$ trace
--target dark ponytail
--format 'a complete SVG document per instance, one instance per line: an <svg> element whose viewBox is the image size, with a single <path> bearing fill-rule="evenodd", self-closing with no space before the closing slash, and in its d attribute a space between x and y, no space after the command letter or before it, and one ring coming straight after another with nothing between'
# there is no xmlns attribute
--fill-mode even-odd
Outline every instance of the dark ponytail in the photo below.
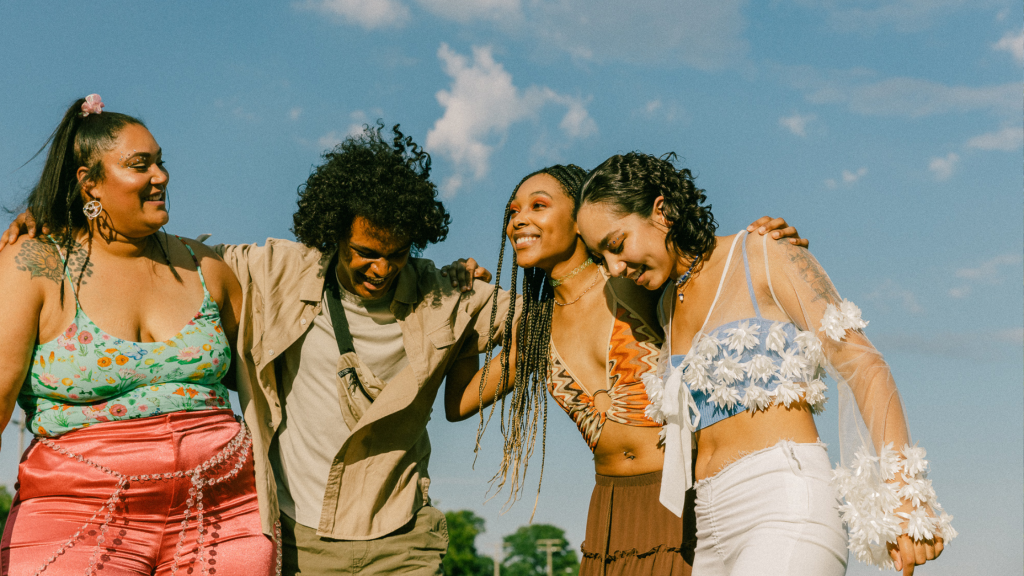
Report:
<svg viewBox="0 0 1024 576"><path fill-rule="evenodd" d="M542 421L542 455L538 494L543 476L547 413L547 384L549 373L549 351L554 297L545 271L539 268L523 269L522 294L522 310L518 324L514 323L517 288L518 265L516 255L513 250L509 310L503 326L503 346L500 354L501 376L500 393L511 389L511 394L502 397L501 424L504 441L503 459L499 470L492 480L497 482L498 491L509 479L511 483L509 502L516 500L521 492L528 462L535 445L538 421ZM494 285L499 286L506 241L506 232L511 216L510 207L519 189L525 181L538 174L546 174L558 180L563 192L574 201L574 210L579 208L580 187L586 175L586 171L574 164L547 167L525 176L514 189L506 206L502 229L501 244ZM495 292L491 314L491 332L481 381L480 398L482 398L492 356L497 309L497 289ZM515 359L516 373L514 383L509 382L509 347L513 334L516 329L517 355ZM477 440L477 450L486 425L481 404ZM510 405L507 423L504 408L506 401Z"/></svg>
<svg viewBox="0 0 1024 576"><path fill-rule="evenodd" d="M715 234L717 226L704 190L696 187L690 169L677 169L674 164L677 155L669 153L660 158L636 152L616 156L606 160L589 174L581 190L581 204L608 204L620 215L636 214L648 218L652 215L655 199L664 197L663 214L670 224L665 246L690 260L699 257L708 258L715 245Z"/></svg>
<svg viewBox="0 0 1024 576"><path fill-rule="evenodd" d="M87 220L83 212L82 188L85 183L102 181L104 174L101 156L114 145L121 130L128 125L146 126L138 119L127 115L111 112L94 113L82 116L82 106L87 100L81 97L67 109L61 122L33 158L47 150L46 158L40 178L28 196L27 207L39 226L49 229L65 257L65 271L70 257L77 231L87 227ZM76 172L83 166L88 168L88 175L79 182ZM62 282L61 289L62 302L64 290Z"/></svg>

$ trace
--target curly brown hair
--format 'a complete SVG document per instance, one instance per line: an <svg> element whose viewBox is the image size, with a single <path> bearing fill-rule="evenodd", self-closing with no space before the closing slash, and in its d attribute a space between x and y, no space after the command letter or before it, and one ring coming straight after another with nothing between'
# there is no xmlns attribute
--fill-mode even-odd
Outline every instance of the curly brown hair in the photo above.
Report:
<svg viewBox="0 0 1024 576"><path fill-rule="evenodd" d="M624 155L614 155L590 172L581 190L581 204L608 204L620 215L636 214L648 218L652 215L655 199L664 197L663 214L670 223L665 246L690 260L701 257L706 259L714 248L717 226L704 190L696 187L692 174L688 168L677 169L674 163L676 155L670 152L659 158L654 156L633 151Z"/></svg>
<svg viewBox="0 0 1024 576"><path fill-rule="evenodd" d="M324 162L315 168L305 184L299 188L298 209L293 217L293 233L300 242L329 255L337 250L339 242L349 237L352 221L357 216L365 218L373 227L410 242L414 256L420 253L427 245L443 241L447 235L451 218L442 203L437 200L437 188L429 179L431 161L429 155L400 131L397 123L392 129L394 136L389 144L382 136L383 124L379 120L375 126L364 125L363 133L348 137L334 148L324 153Z"/></svg>

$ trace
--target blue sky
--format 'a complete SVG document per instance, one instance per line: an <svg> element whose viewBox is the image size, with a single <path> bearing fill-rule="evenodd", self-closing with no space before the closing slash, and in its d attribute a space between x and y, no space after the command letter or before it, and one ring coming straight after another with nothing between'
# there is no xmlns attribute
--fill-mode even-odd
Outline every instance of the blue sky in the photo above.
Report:
<svg viewBox="0 0 1024 576"><path fill-rule="evenodd" d="M1022 574L1024 515L1024 328L1024 207L1022 203L1024 16L1020 3L1007 0L643 0L627 3L602 0L319 0L292 2L36 2L0 2L0 204L16 209L39 172L39 162L24 166L74 98L98 91L110 110L142 116L162 146L171 174L172 232L184 235L212 232L216 241L241 243L288 237L297 189L323 151L366 122L398 123L434 156L433 175L454 218L449 240L424 254L440 263L471 255L494 269L503 205L521 176L547 164L569 161L590 168L617 151L676 152L706 190L725 234L766 213L784 216L798 226L844 296L860 305L871 325L866 331L893 366L915 439L929 450L934 484L962 535L926 574ZM488 522L477 543L483 551L527 520L532 502L521 502L501 517L502 495L484 505L487 480L497 467L498 436L492 428L475 469L471 470L474 423L448 424L438 409L431 423L433 495L444 509L472 508ZM578 548L593 480L590 453L565 415L550 405L547 469L536 521L561 525ZM4 436L0 479L14 479L16 434L11 426ZM834 408L818 422L824 440L836 436Z"/></svg>

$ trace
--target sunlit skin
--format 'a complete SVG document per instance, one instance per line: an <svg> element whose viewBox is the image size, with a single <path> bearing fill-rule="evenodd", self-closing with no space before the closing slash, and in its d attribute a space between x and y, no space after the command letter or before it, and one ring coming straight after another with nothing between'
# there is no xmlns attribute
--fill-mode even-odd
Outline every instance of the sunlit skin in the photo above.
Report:
<svg viewBox="0 0 1024 576"><path fill-rule="evenodd" d="M688 270L693 260L681 256L664 244L669 224L661 211L662 201L659 197L649 218L635 214L623 215L607 204L584 204L579 211L579 232L589 250L604 261L610 274L629 278L650 290L656 290L667 281L674 281ZM746 412L718 422L697 432L697 455L694 471L696 480L712 477L730 463L749 453L772 446L785 439L800 443L817 442L819 438L809 404L800 401L788 407L777 405L754 413ZM700 263L684 289L685 306L675 306L672 325L672 353L685 355L714 302L714 298L734 236L716 237L716 246L706 261ZM890 551L906 576L913 574L915 560L919 565L936 557L942 550L942 542L912 543L908 535L899 537L899 549ZM769 318L771 311L762 311Z"/></svg>
<svg viewBox="0 0 1024 576"><path fill-rule="evenodd" d="M83 312L104 331L121 340L147 343L169 340L184 328L200 308L204 294L192 257L181 242L159 230L169 220L166 205L168 174L163 165L161 149L149 131L140 125L128 125L121 130L111 148L100 156L104 174L96 181L88 180L85 167L77 171L84 201L99 200L104 211L85 228L73 231L80 251L89 251L88 272L76 293ZM0 353L0 424L6 425L14 405L14 399L30 367L32 350L36 344L53 340L68 328L76 313L76 294L66 280L63 302L60 295L61 282L44 273L50 269L63 279L59 258L31 260L30 255L53 250L50 245L27 235L11 238L7 249L0 253L0 285L6 286L5 297L0 300L0 335L7 344ZM221 324L233 344L242 298L240 288L231 270L211 250L197 242L188 241L200 260L209 293L221 312ZM24 226L24 219L19 216L18 226Z"/></svg>
<svg viewBox="0 0 1024 576"><path fill-rule="evenodd" d="M393 286L401 271L409 262L411 247L410 241L374 226L362 216L356 216L352 221L349 237L342 240L339 245L339 260L336 270L342 286L348 291L366 299L378 299L386 295Z"/></svg>
<svg viewBox="0 0 1024 576"><path fill-rule="evenodd" d="M574 204L556 179L545 173L528 178L520 187L511 203L509 222L506 233L515 251L519 266L525 268L536 267L544 270L550 277L561 278L584 263L588 256L585 246L579 238L575 221L572 216ZM554 289L555 301L564 303L578 301L568 306L555 306L552 323L552 339L555 347L584 389L591 391L607 388L606 368L609 331L614 320L609 307L611 295L606 292L606 280L596 265L592 265ZM659 427L634 427L607 421L594 452L595 472L610 476L630 476L661 470L663 461L663 451L657 447ZM612 402L607 394L596 394L595 405L599 411L606 411Z"/></svg>

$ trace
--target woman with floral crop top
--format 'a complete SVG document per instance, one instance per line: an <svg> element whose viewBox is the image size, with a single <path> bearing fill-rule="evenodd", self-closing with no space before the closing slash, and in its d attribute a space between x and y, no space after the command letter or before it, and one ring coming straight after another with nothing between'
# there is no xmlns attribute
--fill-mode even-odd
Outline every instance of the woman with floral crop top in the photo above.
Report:
<svg viewBox="0 0 1024 576"><path fill-rule="evenodd" d="M205 246L159 232L168 221L167 174L161 148L140 120L106 110L97 94L73 102L51 137L42 175L28 197L28 208L49 236L23 236L0 254L0 342L0 428L8 424L17 401L26 412L25 426L36 437L20 461L18 490L5 528L0 556L3 574L173 574L177 573L270 574L280 570L272 542L262 533L256 498L249 432L234 417L223 380L228 373L242 295L231 270Z"/></svg>
<svg viewBox="0 0 1024 576"><path fill-rule="evenodd" d="M697 548L692 573L702 575L845 574L848 548L860 561L913 573L915 566L935 558L956 534L926 475L925 450L911 444L900 398L886 363L860 330L867 325L856 306L840 297L822 268L806 249L745 234L715 237L716 226L703 191L694 186L689 170L677 170L670 160L634 153L611 157L591 173L583 187L578 219L580 232L590 250L604 260L610 273L652 290L667 284L659 307L666 335L659 374L645 377L653 420L666 422L666 446L661 501L675 512L681 511L684 493L695 477ZM812 414L823 409L826 373L838 382L843 463L832 473L827 453L819 441ZM691 435L696 437L697 455L691 466ZM837 507L836 492L846 500Z"/></svg>
<svg viewBox="0 0 1024 576"><path fill-rule="evenodd" d="M658 439L663 425L649 417L650 402L641 377L656 372L662 337L656 315L656 298L625 279L609 278L594 264L578 236L574 216L585 171L575 165L557 165L527 175L514 190L506 210L502 248L507 237L513 248L512 292L515 300L517 268L523 267L522 312L517 328L510 316L504 326L506 342L515 342L482 369L467 389L446 386L446 409L449 420L465 419L493 400L496 389L515 390L507 399L512 407L501 478L512 481L512 499L518 495L535 437L535 410L549 393L575 423L594 454L596 482L588 516L580 575L610 574L666 576L690 573L687 558L692 558L693 542L684 536L683 521L658 502L663 455ZM765 231L786 226L784 221L764 219L755 225L767 224ZM791 227L776 234L795 235Z"/></svg>

